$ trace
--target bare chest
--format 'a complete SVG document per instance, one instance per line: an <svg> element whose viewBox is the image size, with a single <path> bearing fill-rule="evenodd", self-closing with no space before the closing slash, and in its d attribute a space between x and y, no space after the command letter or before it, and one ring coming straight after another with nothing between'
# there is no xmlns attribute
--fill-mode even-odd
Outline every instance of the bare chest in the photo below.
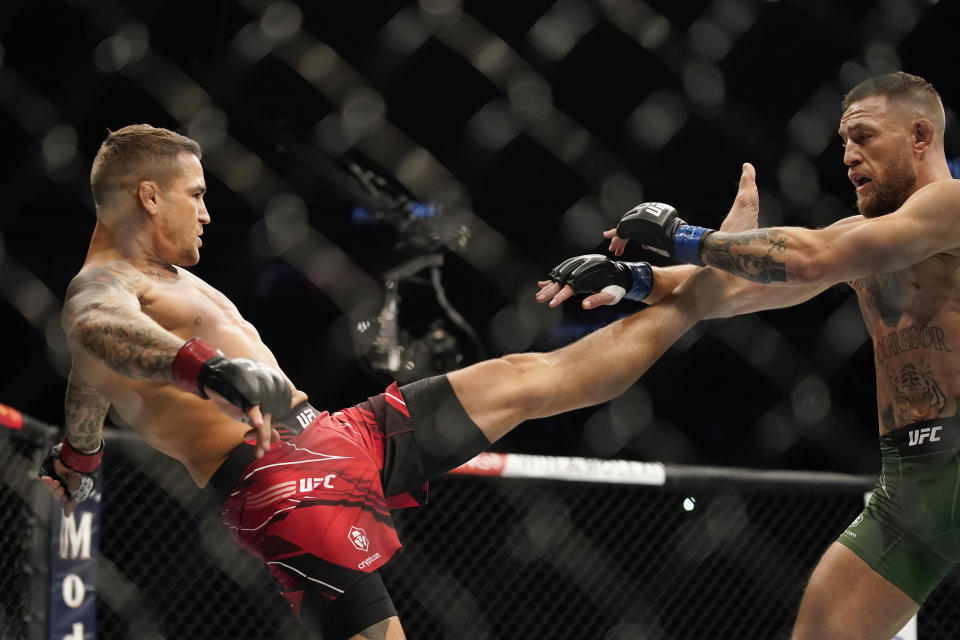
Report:
<svg viewBox="0 0 960 640"><path fill-rule="evenodd" d="M864 278L851 283L857 292L862 315L873 342L878 379L921 375L940 379L938 384L960 389L957 364L954 354L960 346L960 261L952 256L936 256L908 269Z"/></svg>
<svg viewBox="0 0 960 640"><path fill-rule="evenodd" d="M216 338L218 334L224 331L234 332L244 329L246 323L234 306L225 296L195 280L182 277L176 280L152 281L143 290L140 301L142 311L166 329L185 339L195 336L201 336L210 339Z"/></svg>
<svg viewBox="0 0 960 640"><path fill-rule="evenodd" d="M957 315L960 304L960 260L952 256L937 255L906 270L880 274L851 282L858 295L859 303L867 326L874 338L887 331L906 326L919 326L934 323L948 324L952 328L960 332L960 319Z"/></svg>

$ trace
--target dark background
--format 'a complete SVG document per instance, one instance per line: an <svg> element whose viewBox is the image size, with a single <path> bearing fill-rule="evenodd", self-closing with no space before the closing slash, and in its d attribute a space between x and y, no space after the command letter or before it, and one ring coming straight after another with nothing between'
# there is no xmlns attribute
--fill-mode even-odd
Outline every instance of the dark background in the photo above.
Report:
<svg viewBox="0 0 960 640"><path fill-rule="evenodd" d="M204 144L210 223L196 273L224 292L257 327L286 372L319 408L337 409L380 391L386 377L358 355L353 326L377 315L385 272L419 254L442 252L445 294L481 339L478 348L467 331L445 323L463 362L514 351L552 348L641 305L631 302L586 314L575 307L549 311L532 303L536 279L568 255L604 250L599 234L631 206L646 199L672 203L689 222L716 227L733 199L742 161L755 163L761 192L761 224L820 226L853 212L853 192L845 174L836 128L842 94L865 76L903 68L935 83L948 113L948 158L959 148L953 108L960 100L950 57L958 16L957 2L752 0L549 2L264 2L253 0L194 2L11 1L0 4L0 324L2 331L0 401L59 424L68 362L56 319L65 287L82 262L94 219L88 184L89 165L106 131L139 121L177 129ZM498 450L757 467L871 472L878 468L872 350L849 290L840 286L797 308L701 324L672 348L624 398L609 405L524 425L497 445ZM357 184L342 171L348 157L397 181L443 213L415 224L386 207L371 219L355 215ZM405 344L420 337L444 314L430 288L417 279L401 285L400 322ZM431 373L442 366L422 360L410 376ZM442 250L430 238L449 240Z"/></svg>

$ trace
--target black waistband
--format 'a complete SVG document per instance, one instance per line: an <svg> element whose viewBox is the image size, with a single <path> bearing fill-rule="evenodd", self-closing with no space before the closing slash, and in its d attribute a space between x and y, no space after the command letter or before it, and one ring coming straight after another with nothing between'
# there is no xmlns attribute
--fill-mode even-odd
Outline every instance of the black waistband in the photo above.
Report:
<svg viewBox="0 0 960 640"><path fill-rule="evenodd" d="M242 442L230 452L225 460L213 475L205 488L206 493L211 496L218 506L222 506L229 495L235 488L243 472L255 458L255 446ZM280 434L282 440L288 440L300 434L306 426L318 417L319 413L307 402L302 402L294 407L283 417L273 420L273 426Z"/></svg>
<svg viewBox="0 0 960 640"><path fill-rule="evenodd" d="M895 429L880 438L886 440L898 449L901 457L907 457L960 449L960 417L946 417L923 421Z"/></svg>

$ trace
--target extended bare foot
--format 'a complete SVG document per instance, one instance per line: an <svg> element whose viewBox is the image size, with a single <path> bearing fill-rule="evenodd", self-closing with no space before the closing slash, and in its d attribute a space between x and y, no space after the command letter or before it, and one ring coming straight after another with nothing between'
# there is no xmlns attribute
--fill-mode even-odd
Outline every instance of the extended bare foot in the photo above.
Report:
<svg viewBox="0 0 960 640"><path fill-rule="evenodd" d="M759 196L756 184L756 171L752 164L744 162L737 193L731 208L720 227L719 231L730 232L737 232L750 230L758 228Z"/></svg>

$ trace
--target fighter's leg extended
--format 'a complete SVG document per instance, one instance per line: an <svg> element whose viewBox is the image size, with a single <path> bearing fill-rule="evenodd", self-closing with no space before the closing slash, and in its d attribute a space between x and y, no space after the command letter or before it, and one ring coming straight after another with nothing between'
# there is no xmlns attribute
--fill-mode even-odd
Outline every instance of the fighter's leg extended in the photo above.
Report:
<svg viewBox="0 0 960 640"><path fill-rule="evenodd" d="M514 354L476 364L448 374L448 379L462 407L491 443L525 420L544 417L608 401L626 390L679 338L700 318L687 296L662 302L596 331L567 346L552 352Z"/></svg>
<svg viewBox="0 0 960 640"><path fill-rule="evenodd" d="M757 286L749 296L729 286L731 281L741 287L746 281L683 265L658 272L647 300L653 306L595 332L568 346L554 352L517 354L477 364L449 374L449 380L459 401L469 416L492 443L524 420L547 416L608 401L627 389L680 337L697 321L705 317L717 317L753 310L748 301L743 309L730 307L730 300L753 300L760 290ZM735 231L756 227L759 205L755 171L752 165L744 163L736 198L721 230ZM538 300L558 304L573 292L556 284L541 290ZM593 307L608 303L602 292L589 297ZM612 242L610 249L622 254L623 246ZM785 305L752 303L758 309ZM810 292L801 299L810 297L816 292ZM716 283L717 276L725 276Z"/></svg>
<svg viewBox="0 0 960 640"><path fill-rule="evenodd" d="M918 610L919 605L902 591L888 581L845 545L835 542L828 549L814 570L801 602L792 638L796 640L890 640Z"/></svg>

